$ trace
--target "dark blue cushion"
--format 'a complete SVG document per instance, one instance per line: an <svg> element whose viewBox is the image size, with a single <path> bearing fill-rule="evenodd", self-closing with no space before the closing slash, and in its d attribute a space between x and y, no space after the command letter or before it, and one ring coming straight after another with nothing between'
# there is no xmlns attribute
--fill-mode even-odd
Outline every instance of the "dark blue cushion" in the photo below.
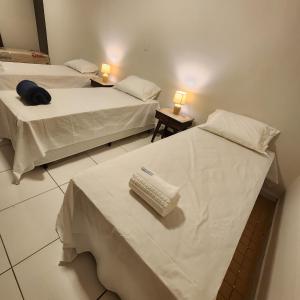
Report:
<svg viewBox="0 0 300 300"><path fill-rule="evenodd" d="M17 92L20 96L27 104L32 105L49 104L51 100L51 95L44 89L40 87L35 83L33 81L27 80L23 80L17 85L16 90Z"/></svg>

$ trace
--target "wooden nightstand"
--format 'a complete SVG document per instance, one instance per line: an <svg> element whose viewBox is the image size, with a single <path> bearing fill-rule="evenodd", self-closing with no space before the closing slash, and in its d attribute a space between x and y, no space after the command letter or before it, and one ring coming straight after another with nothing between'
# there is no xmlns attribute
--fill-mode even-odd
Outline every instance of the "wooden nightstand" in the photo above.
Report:
<svg viewBox="0 0 300 300"><path fill-rule="evenodd" d="M177 115L173 114L173 109L167 108L163 108L161 109L156 111L155 117L158 119L158 123L154 131L153 136L151 142L153 142L162 124L165 125L164 132L163 130L162 138L179 132L187 129L192 126L193 118L190 117L186 115L180 115L182 114ZM172 128L172 131L168 130Z"/></svg>
<svg viewBox="0 0 300 300"><path fill-rule="evenodd" d="M113 87L114 85L113 83L108 81L108 82L105 83L103 82L101 77L92 77L94 78L90 78L92 88L93 87Z"/></svg>

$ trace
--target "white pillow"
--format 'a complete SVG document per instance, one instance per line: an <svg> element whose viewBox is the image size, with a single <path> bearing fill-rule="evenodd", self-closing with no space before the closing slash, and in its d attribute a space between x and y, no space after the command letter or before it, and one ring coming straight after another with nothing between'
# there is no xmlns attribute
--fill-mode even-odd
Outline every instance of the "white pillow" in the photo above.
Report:
<svg viewBox="0 0 300 300"><path fill-rule="evenodd" d="M151 99L155 99L161 90L157 85L149 81L148 81L136 76L130 76L117 83L114 87L119 90L131 95L143 101L146 101Z"/></svg>
<svg viewBox="0 0 300 300"><path fill-rule="evenodd" d="M94 64L83 59L76 59L64 63L64 65L82 73L94 73L98 71L98 67Z"/></svg>
<svg viewBox="0 0 300 300"><path fill-rule="evenodd" d="M248 117L233 113L221 110L217 110L209 116L206 123L199 126L199 127L208 131L216 134L237 143L261 153L265 154L270 142L274 137L280 133L280 131L265 124L261 122Z"/></svg>

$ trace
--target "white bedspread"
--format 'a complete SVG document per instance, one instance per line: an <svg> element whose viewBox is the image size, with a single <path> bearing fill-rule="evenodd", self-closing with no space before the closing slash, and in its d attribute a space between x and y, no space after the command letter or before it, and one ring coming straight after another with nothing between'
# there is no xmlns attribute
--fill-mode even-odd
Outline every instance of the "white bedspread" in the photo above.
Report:
<svg viewBox="0 0 300 300"><path fill-rule="evenodd" d="M18 83L22 80L26 79L31 80L35 82L39 85L45 88L77 88L90 86L90 78L94 75L88 74L82 74L70 68L63 65L56 65L34 64L21 63L7 62L0 62L0 90L15 90Z"/></svg>
<svg viewBox="0 0 300 300"><path fill-rule="evenodd" d="M195 300L210 300L215 299L240 237L273 159L274 155L270 152L270 157L263 156L196 127L181 133L99 165L88 170L74 178L70 183L57 222L57 229L64 243L64 260L68 261L74 258L76 254L85 251L89 251L96 257L99 280L109 289L118 293L122 300L184 299ZM181 198L176 209L165 219L159 216L142 201L129 191L128 182L131 176L141 166L148 167L170 183L180 187Z"/></svg>
<svg viewBox="0 0 300 300"><path fill-rule="evenodd" d="M0 91L0 138L6 138L11 139L15 152L13 171L17 180L23 173L33 169L36 162L42 159L49 151L82 142L87 141L106 136L123 131L152 125L153 128L155 121L155 109L158 108L158 102L153 100L145 102L139 100L120 91L110 88L100 88L80 89L50 89L49 92L53 98L49 105L27 106L22 103L15 91Z"/></svg>

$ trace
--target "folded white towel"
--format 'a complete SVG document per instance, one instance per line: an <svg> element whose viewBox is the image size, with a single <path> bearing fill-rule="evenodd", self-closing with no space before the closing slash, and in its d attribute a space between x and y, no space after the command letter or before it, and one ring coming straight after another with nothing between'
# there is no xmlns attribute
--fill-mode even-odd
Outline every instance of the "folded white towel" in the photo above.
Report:
<svg viewBox="0 0 300 300"><path fill-rule="evenodd" d="M153 172L143 167L142 166L141 170L134 173L129 182L129 187L144 200L158 213L163 217L169 214L176 206L178 202L180 197L179 192L179 187L174 186L168 183L158 176Z"/></svg>

